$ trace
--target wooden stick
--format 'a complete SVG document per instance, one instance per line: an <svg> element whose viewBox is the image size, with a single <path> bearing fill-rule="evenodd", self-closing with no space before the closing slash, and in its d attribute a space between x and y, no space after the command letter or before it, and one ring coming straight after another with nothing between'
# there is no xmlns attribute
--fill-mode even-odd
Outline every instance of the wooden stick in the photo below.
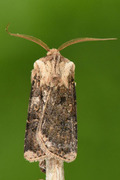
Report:
<svg viewBox="0 0 120 180"><path fill-rule="evenodd" d="M62 160L58 160L54 158L50 158L52 159L46 159L46 180L65 180L64 177L64 170L63 161Z"/></svg>

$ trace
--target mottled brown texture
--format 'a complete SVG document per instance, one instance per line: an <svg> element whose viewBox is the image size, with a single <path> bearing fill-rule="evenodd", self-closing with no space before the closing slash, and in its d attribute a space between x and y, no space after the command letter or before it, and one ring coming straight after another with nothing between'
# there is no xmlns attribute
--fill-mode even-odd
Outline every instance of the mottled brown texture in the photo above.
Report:
<svg viewBox="0 0 120 180"><path fill-rule="evenodd" d="M40 89L39 92L37 88L35 88L37 83L38 85L39 83L39 79L38 81L37 76L35 76L33 81L32 83L32 87L30 96L29 105L28 114L28 118L26 126L25 141L24 152L32 151L33 152L36 154L36 158L34 157L29 157L32 156L28 154L27 159L27 160L34 161L39 157L43 156L45 155L43 151L41 149L36 139L36 130L38 126L40 113L40 101L36 101L35 97L36 98L37 97L39 98L40 93Z"/></svg>
<svg viewBox="0 0 120 180"><path fill-rule="evenodd" d="M70 161L71 161L71 157L67 157L66 159L66 155L71 153L72 152L76 153L77 143L77 131L76 114L76 110L75 93L75 89L73 80L71 78L71 86L68 90L67 88L63 86L59 87L53 87L51 91L50 97L48 101L46 109L43 120L41 126L41 132L43 136L43 141L47 149L51 152L55 154L59 157L61 157ZM42 92L48 88L46 86L42 88Z"/></svg>
<svg viewBox="0 0 120 180"><path fill-rule="evenodd" d="M27 160L31 161L40 161L39 165L42 171L45 172L45 159L51 157L63 160L67 162L71 162L76 158L77 152L77 133L76 102L76 98L74 76L74 64L67 59L61 56L57 50L51 50L47 55L47 57L37 60L34 64L34 68L32 72L32 87L29 104L28 117L26 128L25 141L24 155Z"/></svg>

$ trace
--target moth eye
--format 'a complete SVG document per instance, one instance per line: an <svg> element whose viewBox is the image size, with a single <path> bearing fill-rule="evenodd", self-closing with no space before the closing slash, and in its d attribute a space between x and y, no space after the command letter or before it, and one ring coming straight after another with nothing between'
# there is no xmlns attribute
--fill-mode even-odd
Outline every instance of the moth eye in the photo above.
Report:
<svg viewBox="0 0 120 180"><path fill-rule="evenodd" d="M66 97L61 97L61 99L60 103L62 104L66 101Z"/></svg>

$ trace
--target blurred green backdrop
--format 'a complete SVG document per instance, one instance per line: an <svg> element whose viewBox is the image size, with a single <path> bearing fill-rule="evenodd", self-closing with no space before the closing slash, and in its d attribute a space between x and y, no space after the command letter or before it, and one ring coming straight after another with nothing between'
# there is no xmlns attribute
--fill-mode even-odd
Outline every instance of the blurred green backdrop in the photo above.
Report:
<svg viewBox="0 0 120 180"><path fill-rule="evenodd" d="M63 43L71 39L81 37L117 37L118 41L92 42L87 42L71 46L62 51L61 54L71 60L76 64L77 100L78 132L78 155L76 160L70 164L65 163L65 176L66 180L109 180L120 180L120 49L120 43L119 39L120 35L120 0L114 0L40 0L0 0L0 88L0 135L1 139L0 150L0 180L37 180L41 178L45 178L44 174L39 171L38 163L30 163L23 159L24 136L26 123L29 96L31 87L30 80L30 76L34 61L46 55L46 51L41 47L33 43L26 40L9 36L5 31L6 24L10 23L9 31L16 33L21 33L31 35L40 38L52 48L56 48Z"/></svg>

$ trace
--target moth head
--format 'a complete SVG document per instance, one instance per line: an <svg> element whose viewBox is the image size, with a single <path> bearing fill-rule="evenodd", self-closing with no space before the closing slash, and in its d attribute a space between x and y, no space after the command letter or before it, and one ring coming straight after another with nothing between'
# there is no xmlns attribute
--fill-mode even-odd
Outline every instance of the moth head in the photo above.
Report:
<svg viewBox="0 0 120 180"><path fill-rule="evenodd" d="M47 53L48 57L50 55L60 55L60 53L57 49L53 48L54 49L50 49Z"/></svg>
<svg viewBox="0 0 120 180"><path fill-rule="evenodd" d="M82 38L73 39L69 41L68 41L63 44L57 49L50 49L47 44L44 43L44 42L37 38L32 36L21 34L17 34L19 33L15 34L8 31L9 23L6 28L7 33L13 36L14 36L26 39L32 41L41 46L47 51L48 51L47 55L59 53L59 51L60 51L69 46L73 44L74 44L87 41L100 41L111 40L115 40L118 38L88 38L90 37Z"/></svg>

